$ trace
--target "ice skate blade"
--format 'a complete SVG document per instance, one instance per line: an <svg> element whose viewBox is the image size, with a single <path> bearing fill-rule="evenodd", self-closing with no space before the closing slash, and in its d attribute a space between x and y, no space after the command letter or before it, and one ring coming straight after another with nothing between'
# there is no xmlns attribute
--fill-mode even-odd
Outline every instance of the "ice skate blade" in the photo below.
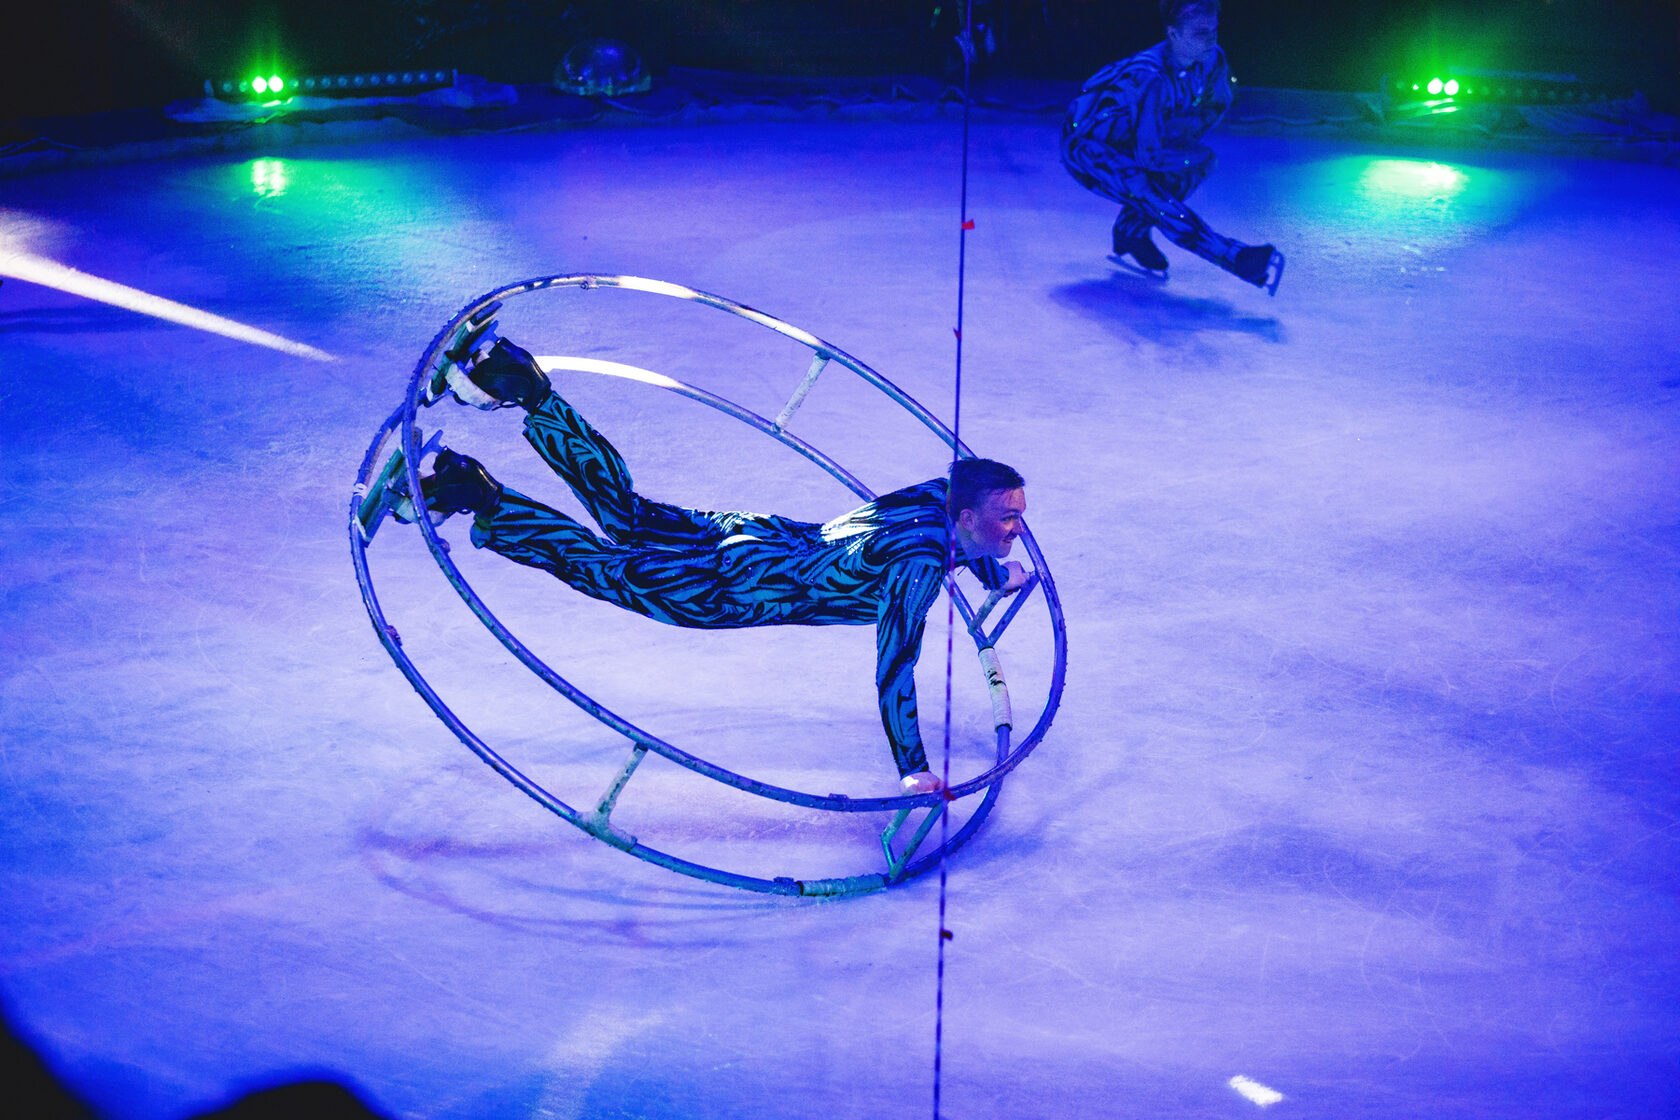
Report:
<svg viewBox="0 0 1680 1120"><path fill-rule="evenodd" d="M419 511L413 499L403 494L391 503L390 512L394 520L402 524L413 524L418 520ZM453 513L427 510L426 514L433 527L441 526Z"/></svg>
<svg viewBox="0 0 1680 1120"><path fill-rule="evenodd" d="M1274 250L1268 263L1266 279L1263 284L1269 295L1274 297L1284 271L1285 261L1283 254Z"/></svg>
<svg viewBox="0 0 1680 1120"><path fill-rule="evenodd" d="M503 402L487 393L472 382L466 371L460 366L451 363L445 370L445 379L448 389L460 403L482 410L492 410L509 406L508 402Z"/></svg>
<svg viewBox="0 0 1680 1120"><path fill-rule="evenodd" d="M1107 259L1118 268L1129 273L1162 282L1167 281L1169 273L1165 270L1153 270L1145 268L1128 257L1114 254L1110 254Z"/></svg>
<svg viewBox="0 0 1680 1120"><path fill-rule="evenodd" d="M405 495L399 496L392 495L394 499L390 504L389 510L394 520L402 524L413 524L417 519L417 509L412 499Z"/></svg>

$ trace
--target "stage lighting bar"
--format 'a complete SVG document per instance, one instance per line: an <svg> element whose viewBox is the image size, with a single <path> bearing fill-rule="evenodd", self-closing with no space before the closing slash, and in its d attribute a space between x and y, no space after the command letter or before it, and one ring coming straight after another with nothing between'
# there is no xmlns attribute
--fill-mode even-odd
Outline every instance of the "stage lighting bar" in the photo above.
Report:
<svg viewBox="0 0 1680 1120"><path fill-rule="evenodd" d="M226 102L278 102L297 97L371 97L404 96L455 85L456 70L429 69L424 70L396 70L347 74L315 75L291 75L278 71L236 79L207 80L204 84L205 96Z"/></svg>
<svg viewBox="0 0 1680 1120"><path fill-rule="evenodd" d="M1425 107L1434 112L1450 111L1475 103L1533 106L1561 106L1620 100L1632 96L1633 91L1586 83L1571 75L1566 75L1460 69L1442 69L1408 76L1389 76L1385 78L1383 96L1396 105Z"/></svg>

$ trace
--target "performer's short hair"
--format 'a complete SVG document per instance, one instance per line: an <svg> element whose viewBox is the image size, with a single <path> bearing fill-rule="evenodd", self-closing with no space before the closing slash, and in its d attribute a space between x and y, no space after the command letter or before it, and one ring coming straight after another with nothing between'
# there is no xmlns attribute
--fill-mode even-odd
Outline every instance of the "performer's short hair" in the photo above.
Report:
<svg viewBox="0 0 1680 1120"><path fill-rule="evenodd" d="M1175 27L1191 15L1199 13L1217 17L1220 13L1220 0L1159 0L1159 9L1163 24L1167 27Z"/></svg>
<svg viewBox="0 0 1680 1120"><path fill-rule="evenodd" d="M965 509L978 509L986 493L1018 489L1026 485L1023 477L1011 467L997 461L980 458L966 458L955 461L952 467L947 502L948 513L954 519Z"/></svg>

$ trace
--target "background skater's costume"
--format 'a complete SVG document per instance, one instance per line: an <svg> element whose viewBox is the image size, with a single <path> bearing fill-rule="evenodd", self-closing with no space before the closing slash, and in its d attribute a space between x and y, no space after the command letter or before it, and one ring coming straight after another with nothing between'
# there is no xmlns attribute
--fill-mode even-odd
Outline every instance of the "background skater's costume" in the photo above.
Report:
<svg viewBox="0 0 1680 1120"><path fill-rule="evenodd" d="M1064 166L1081 185L1121 205L1112 235L1115 255L1131 254L1144 268L1162 272L1168 263L1149 240L1150 227L1159 227L1172 242L1254 284L1275 287L1275 279L1267 275L1275 253L1271 246L1249 246L1215 232L1184 202L1213 169L1214 155L1200 139L1220 121L1233 102L1232 80L1223 50L1215 48L1212 60L1178 68L1173 63L1166 41L1102 69L1088 79L1067 110L1060 143Z"/></svg>
<svg viewBox="0 0 1680 1120"><path fill-rule="evenodd" d="M570 405L546 387L526 401L525 437L570 488L606 535L605 541L574 519L487 478L485 500L474 503L473 543L520 563L547 571L583 593L672 625L699 628L730 628L782 624L874 624L877 629L877 681L882 719L901 777L929 768L918 727L914 679L927 614L941 587L953 542L945 508L948 482L940 478L895 491L821 526L777 516L705 512L652 501L637 494L621 454ZM988 588L1002 587L1009 575L997 559L982 557L964 561ZM437 479L473 462L446 450L439 455Z"/></svg>

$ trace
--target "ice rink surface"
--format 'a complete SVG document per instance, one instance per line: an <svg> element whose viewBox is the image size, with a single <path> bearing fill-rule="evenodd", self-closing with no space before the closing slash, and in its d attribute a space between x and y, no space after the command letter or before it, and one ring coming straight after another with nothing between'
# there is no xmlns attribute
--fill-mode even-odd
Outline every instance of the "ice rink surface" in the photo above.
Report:
<svg viewBox="0 0 1680 1120"><path fill-rule="evenodd" d="M1680 1114L1679 773L1680 484L1680 172L1658 165L1226 134L1198 207L1217 229L1289 254L1275 299L1171 247L1167 282L1122 272L1106 259L1111 209L1060 169L1051 117L978 116L971 136L961 434L1028 478L1029 520L1066 605L1070 661L1062 711L974 841L950 861L941 1084L946 1117L1654 1117ZM472 756L416 697L372 633L352 569L345 517L357 465L434 333L474 295L525 277L586 271L668 279L758 307L842 347L951 419L962 133L958 120L857 116L416 139L114 165L0 181L0 264L50 261L319 349L331 362L240 341L13 278L1 288L4 608L0 746L0 992L14 1021L74 1088L109 1117L164 1120L215 1106L256 1085L326 1072L393 1117L878 1117L932 1114L938 877L843 902L752 895L683 878L624 856L547 814ZM615 611L468 546L459 518L441 528L463 569L520 636L595 697L717 763L820 793L889 794L894 774L873 703L871 629L682 633ZM404 526L386 525L368 552L404 645L467 718L565 796L606 786L625 748L498 653ZM653 389L582 376L561 379L660 499L824 519L853 504L841 487L760 434ZM725 391L773 416L806 361L694 304L648 310L598 292L585 307L542 293L509 303L503 329L533 350L630 362ZM654 766L624 794L626 825L770 876L878 870L879 847L865 822L821 820L690 787ZM820 383L805 432L879 490L938 474L941 450L881 396ZM511 417L447 406L433 419L516 486L556 496ZM987 747L977 669L958 647L952 766L974 772ZM920 669L923 725L937 750L943 722L945 609L935 608ZM1036 605L1005 657L1029 696L1045 674ZM1239 1076L1283 1095L1267 1106L1234 1089Z"/></svg>

